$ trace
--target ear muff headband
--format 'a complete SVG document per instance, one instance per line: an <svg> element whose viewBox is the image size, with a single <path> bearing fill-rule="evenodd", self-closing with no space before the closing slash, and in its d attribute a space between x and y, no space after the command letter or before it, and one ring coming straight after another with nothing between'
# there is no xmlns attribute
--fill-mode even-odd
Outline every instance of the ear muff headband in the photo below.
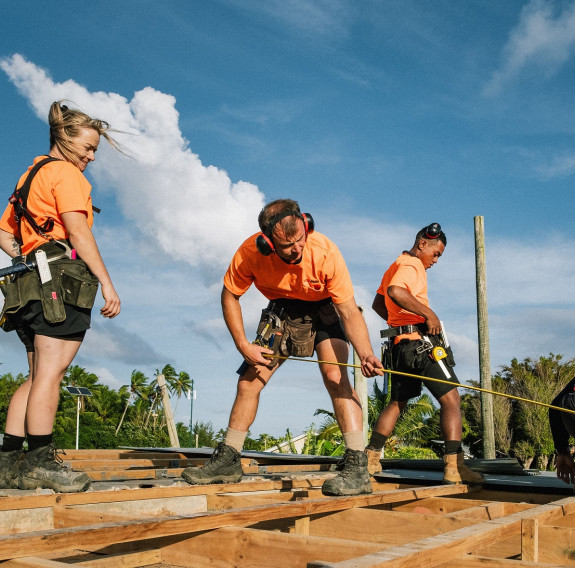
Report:
<svg viewBox="0 0 575 568"><path fill-rule="evenodd" d="M314 231L315 225L313 218L310 213L301 213L298 211L288 210L280 213L271 219L266 230L261 232L256 238L256 246L259 252L265 256L271 255L275 250L271 237L271 235L276 224L286 217L293 216L300 218L303 222L306 236Z"/></svg>
<svg viewBox="0 0 575 568"><path fill-rule="evenodd" d="M435 223L430 224L425 230L425 237L430 239L434 239L440 236L440 235L442 231L441 226L440 224L435 222Z"/></svg>

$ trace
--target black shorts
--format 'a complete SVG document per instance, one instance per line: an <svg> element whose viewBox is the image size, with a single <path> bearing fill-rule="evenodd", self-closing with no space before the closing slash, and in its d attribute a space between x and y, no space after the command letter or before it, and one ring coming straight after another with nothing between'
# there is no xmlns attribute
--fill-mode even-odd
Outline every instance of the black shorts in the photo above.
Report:
<svg viewBox="0 0 575 568"><path fill-rule="evenodd" d="M458 379L451 366L445 365L451 377L447 378L439 363L433 360L426 354L420 363L414 366L406 355L407 350L414 347L415 341L404 340L393 346L392 354L393 360L393 369L402 372L459 383ZM423 383L437 400L457 387L453 385L398 375L391 373L391 400L398 402L404 402L421 395Z"/></svg>
<svg viewBox="0 0 575 568"><path fill-rule="evenodd" d="M49 323L45 320L42 309L41 301L31 301L15 315L10 318L18 336L26 348L26 352L34 352L34 335L40 335L74 341L82 341L87 330L91 323L91 309L75 307L68 304L64 304L66 315L66 319L62 322L54 324Z"/></svg>
<svg viewBox="0 0 575 568"><path fill-rule="evenodd" d="M276 308L283 308L287 314L293 317L308 315L313 318L316 332L314 343L314 348L321 342L328 339L340 339L348 343L348 341L336 311L330 298L318 301L308 301L292 299L276 299L271 301L276 305Z"/></svg>

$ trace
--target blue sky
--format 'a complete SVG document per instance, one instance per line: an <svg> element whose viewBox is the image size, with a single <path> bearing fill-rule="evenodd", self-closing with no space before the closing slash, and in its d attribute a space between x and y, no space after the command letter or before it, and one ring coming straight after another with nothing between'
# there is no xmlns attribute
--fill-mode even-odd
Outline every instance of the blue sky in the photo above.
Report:
<svg viewBox="0 0 575 568"><path fill-rule="evenodd" d="M47 112L51 101L64 98L126 133L116 136L131 152L129 159L101 145L96 162L87 169L95 204L103 208L93 228L123 303L123 313L110 323L97 316L76 361L115 388L128 383L133 368L150 376L167 362L190 373L198 390L192 419L212 422L216 430L225 426L235 391L235 370L241 361L222 320L219 303L222 276L237 245L257 228L256 216L265 201L290 196L315 217L317 229L336 241L349 265L358 303L364 306L374 349L378 352L381 321L369 308L384 271L402 250L411 246L415 231L433 221L442 223L449 244L439 264L428 272L431 304L445 324L458 362L456 370L461 380L478 378L473 235L473 216L485 217L491 360L493 373L512 359L559 353L573 358L574 304L571 288L574 274L573 185L575 178L575 1L386 2L371 0L163 1L100 1L78 7L78 2L60 1L57 8L35 0L22 4L4 3L0 9L0 183L7 197L33 157L48 151ZM319 421L312 413L331 404L314 365L293 361L282 368L265 390L252 434L298 432ZM25 371L25 354L12 333L0 341L1 372ZM253 336L263 297L250 291L243 302L247 334ZM190 410L184 398L178 403L177 418L188 423Z"/></svg>

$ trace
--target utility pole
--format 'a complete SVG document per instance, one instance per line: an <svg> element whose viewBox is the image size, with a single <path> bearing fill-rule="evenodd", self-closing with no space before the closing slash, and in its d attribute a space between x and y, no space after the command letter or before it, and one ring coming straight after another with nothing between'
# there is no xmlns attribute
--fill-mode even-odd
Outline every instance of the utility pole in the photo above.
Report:
<svg viewBox="0 0 575 568"><path fill-rule="evenodd" d="M193 402L195 398L194 384L194 380L191 378L191 390L188 391L188 395L190 400L190 418L189 422L190 438L190 448L192 448L194 444L193 425L193 418L192 420L193 412Z"/></svg>
<svg viewBox="0 0 575 568"><path fill-rule="evenodd" d="M360 368L361 362L357 353L354 348L353 353L353 363L358 366L354 367L354 387L358 396L362 409L363 425L364 445L367 446L368 440L368 398L367 379L363 375ZM363 308L359 305L360 312L363 312Z"/></svg>
<svg viewBox="0 0 575 568"><path fill-rule="evenodd" d="M171 446L179 448L180 445L172 412L168 390L166 386L165 378L163 374L159 374L157 377L157 381L161 391L163 404L168 430Z"/></svg>
<svg viewBox="0 0 575 568"><path fill-rule="evenodd" d="M475 236L476 278L477 302L480 384L482 389L492 390L491 378L489 340L486 280L484 229L483 216L474 216ZM485 459L495 459L494 423L493 418L493 401L491 393L481 392L481 407L483 430L483 447Z"/></svg>

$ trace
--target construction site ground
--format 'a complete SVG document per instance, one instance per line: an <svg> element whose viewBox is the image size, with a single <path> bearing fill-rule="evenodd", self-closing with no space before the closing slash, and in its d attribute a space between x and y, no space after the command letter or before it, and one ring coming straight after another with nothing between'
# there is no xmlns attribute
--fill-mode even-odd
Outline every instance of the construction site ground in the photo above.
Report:
<svg viewBox="0 0 575 568"><path fill-rule="evenodd" d="M334 458L250 452L241 453L245 476L240 483L192 487L179 478L184 467L204 465L212 449L137 448L116 450L68 450L64 458L74 470L85 471L93 481L89 491L77 494L57 494L48 490L0 490L0 568L127 568L174 567L215 568L273 568L478 567L513 568L575 566L575 500L572 489L551 475L523 471L515 460L474 460L468 464L486 475L484 487L442 485L442 463L438 460L401 461L382 460L383 472L372 479L373 494L350 497L326 497L320 492L323 481L336 474Z"/></svg>

